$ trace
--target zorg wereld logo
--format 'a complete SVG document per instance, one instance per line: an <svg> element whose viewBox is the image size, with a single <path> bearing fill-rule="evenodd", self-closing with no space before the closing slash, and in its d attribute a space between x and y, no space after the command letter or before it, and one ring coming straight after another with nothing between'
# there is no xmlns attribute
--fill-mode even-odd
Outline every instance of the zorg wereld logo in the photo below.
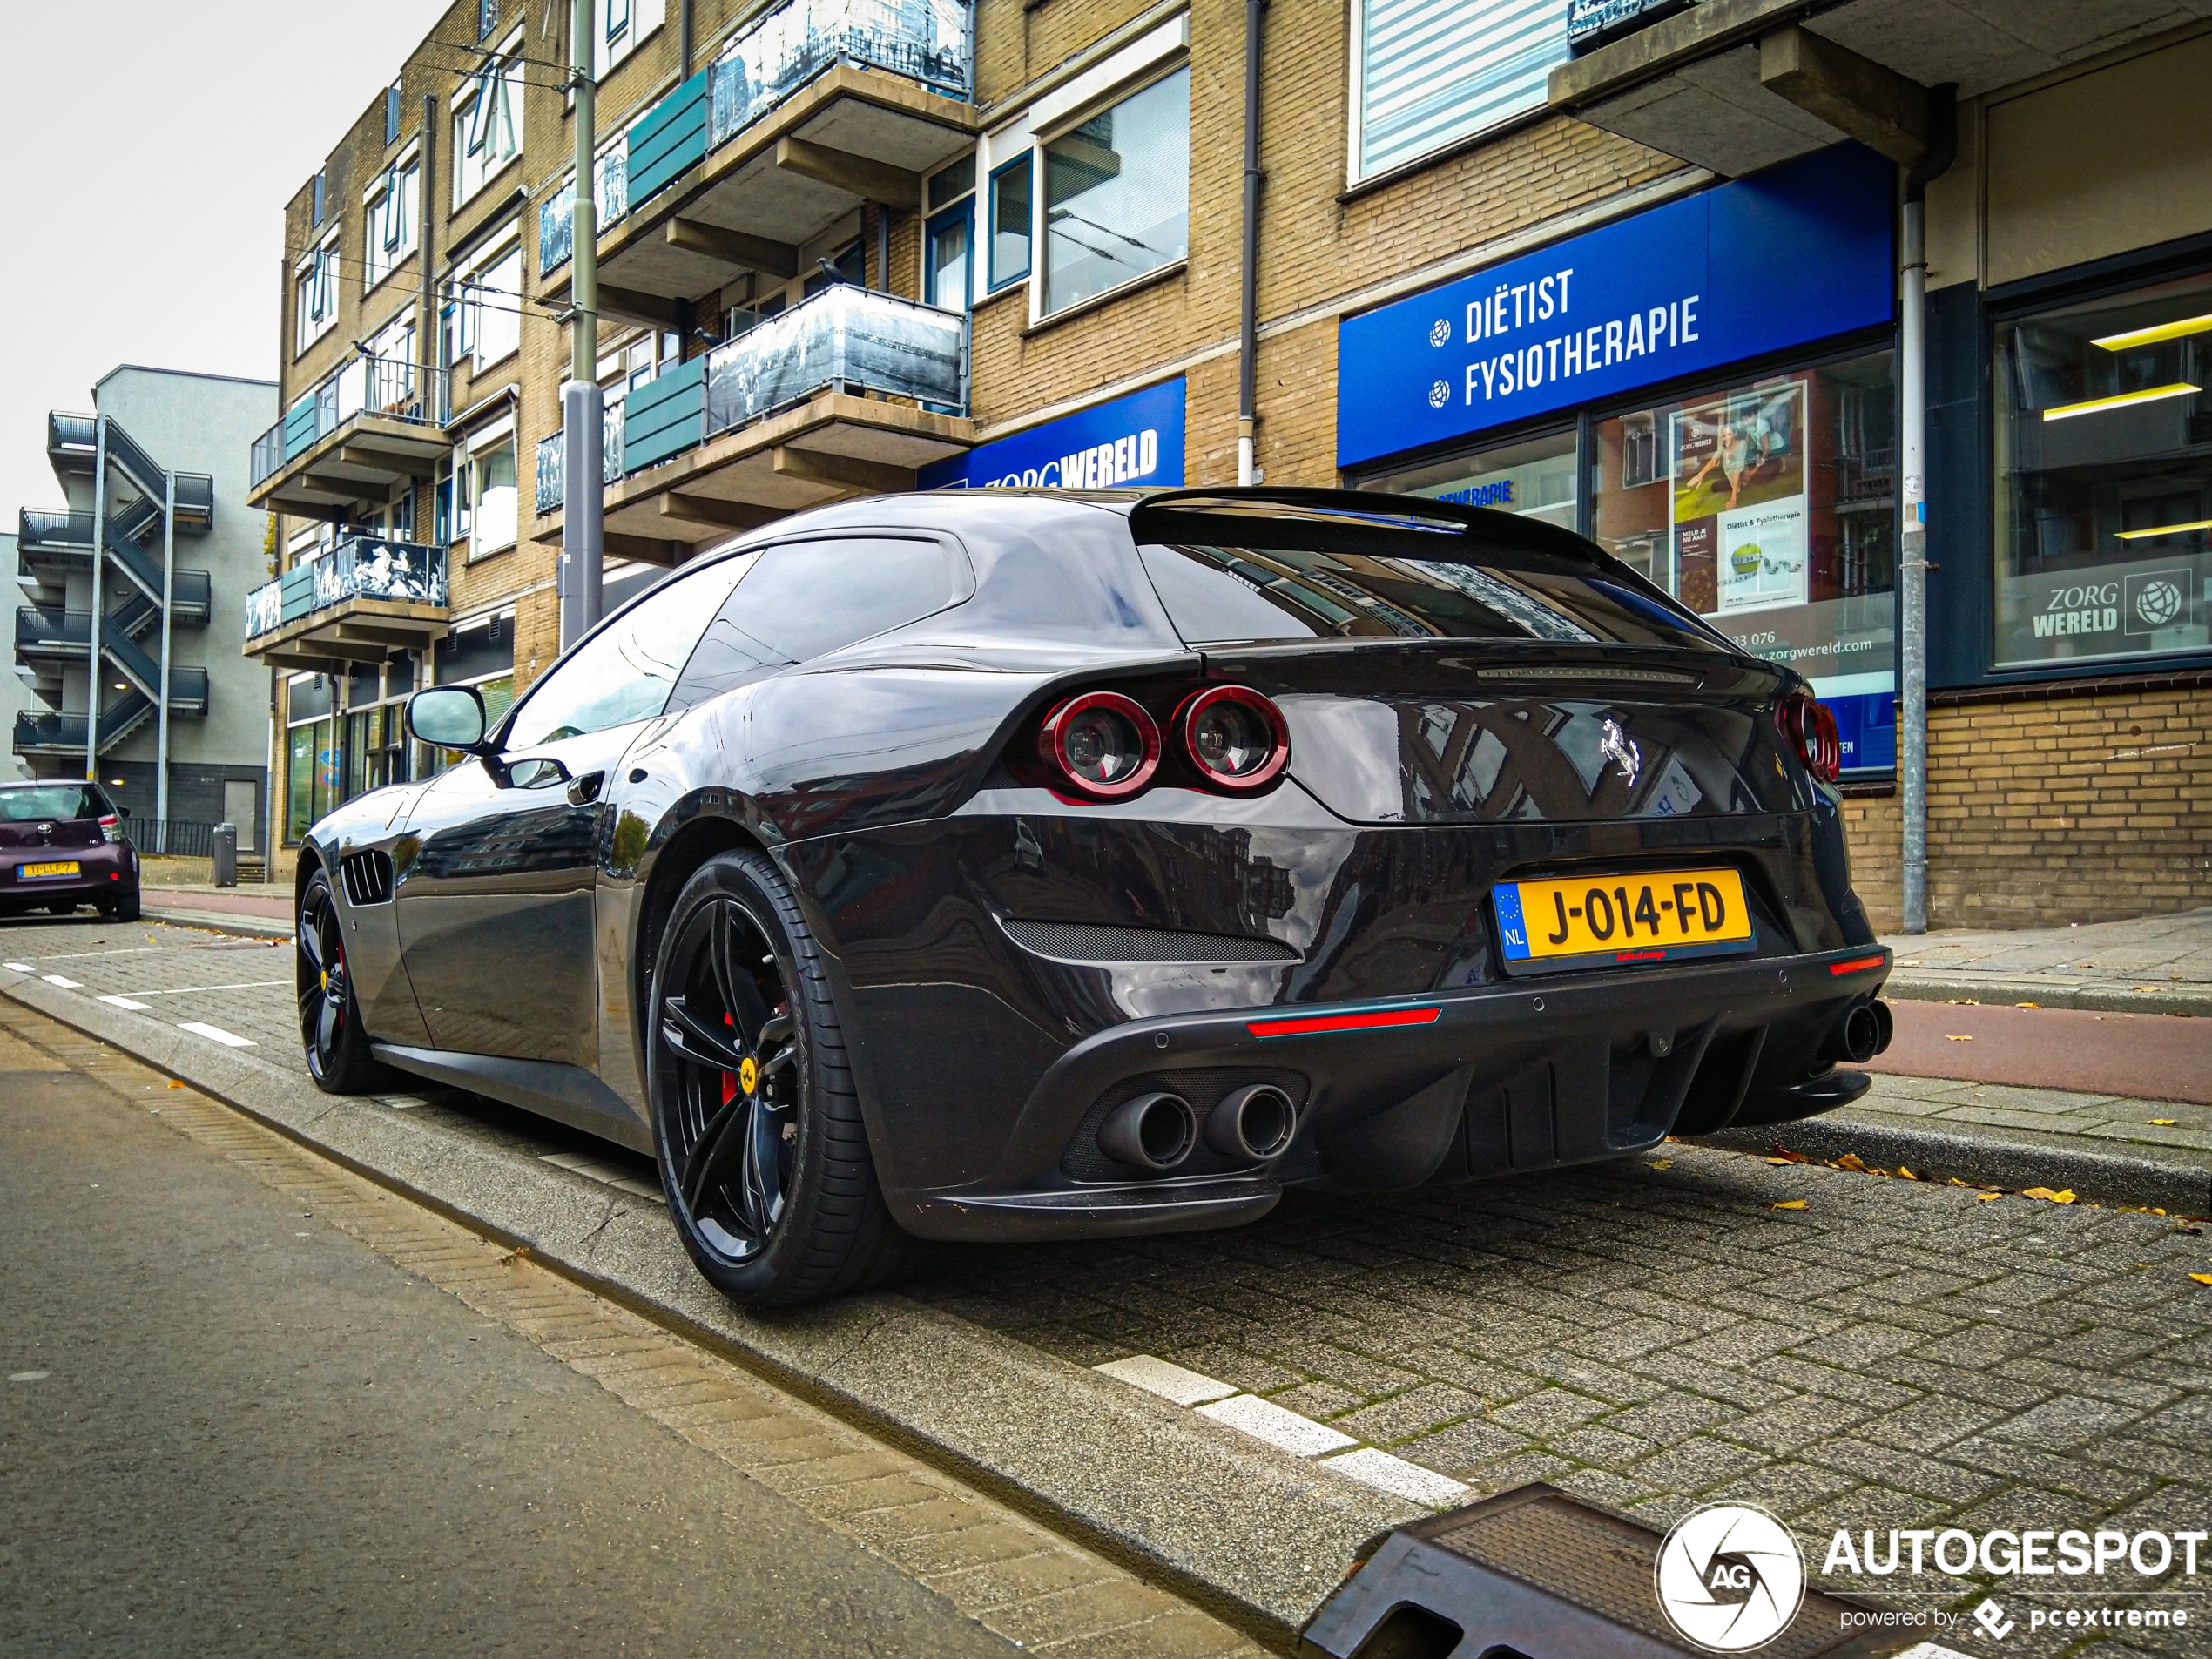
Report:
<svg viewBox="0 0 2212 1659"><path fill-rule="evenodd" d="M1745 1652L1764 1646L1784 1630L1797 1614L1804 1595L1804 1564L1793 1536L1774 1515L1753 1506L1717 1502L1695 1510L1675 1525L1662 1542L1654 1575L1657 1599L1669 1621L1682 1635L1707 1650L1727 1653Z"/></svg>

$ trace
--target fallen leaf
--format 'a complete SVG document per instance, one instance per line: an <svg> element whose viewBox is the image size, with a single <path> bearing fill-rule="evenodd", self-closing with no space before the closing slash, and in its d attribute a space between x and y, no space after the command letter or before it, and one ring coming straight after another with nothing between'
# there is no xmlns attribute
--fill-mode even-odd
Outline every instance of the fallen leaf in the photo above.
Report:
<svg viewBox="0 0 2212 1659"><path fill-rule="evenodd" d="M1964 1035L1946 1034L1947 1040L1956 1042L1974 1040L1971 1035Z"/></svg>
<svg viewBox="0 0 2212 1659"><path fill-rule="evenodd" d="M1865 1172L1869 1167L1854 1153L1847 1153L1835 1162L1834 1167L1841 1170L1856 1172Z"/></svg>
<svg viewBox="0 0 2212 1659"><path fill-rule="evenodd" d="M186 1086L180 1081L173 1079L168 1081L166 1087L170 1089L182 1089Z"/></svg>
<svg viewBox="0 0 2212 1659"><path fill-rule="evenodd" d="M2198 1273L2193 1273L2188 1276L2192 1280L2203 1285L2212 1285L2212 1274Z"/></svg>
<svg viewBox="0 0 2212 1659"><path fill-rule="evenodd" d="M1764 1161L1770 1165L1785 1166L1796 1161L1802 1161L1782 1157L1770 1157Z"/></svg>
<svg viewBox="0 0 2212 1659"><path fill-rule="evenodd" d="M1996 1199L2003 1196L2001 1192L1993 1191L1982 1191L1976 1194L1979 1201L1986 1202Z"/></svg>
<svg viewBox="0 0 2212 1659"><path fill-rule="evenodd" d="M2016 1008L2029 1009L2040 1009L2040 1004L2033 1001L2024 1001L2015 1004Z"/></svg>
<svg viewBox="0 0 2212 1659"><path fill-rule="evenodd" d="M531 1247L527 1244L523 1244L502 1256L498 1260L500 1265L507 1265L527 1260L531 1255Z"/></svg>
<svg viewBox="0 0 2212 1659"><path fill-rule="evenodd" d="M1672 1168L1673 1160L1664 1158L1652 1161L1647 1164L1648 1168L1656 1170L1664 1170Z"/></svg>
<svg viewBox="0 0 2212 1659"><path fill-rule="evenodd" d="M2179 1121L2175 1119L2155 1119L2146 1121L2153 1126L2175 1126Z"/></svg>
<svg viewBox="0 0 2212 1659"><path fill-rule="evenodd" d="M2146 985L2137 985L2133 988L2136 993L2150 993L2158 991L2163 988L2161 986L2144 984Z"/></svg>
<svg viewBox="0 0 2212 1659"><path fill-rule="evenodd" d="M1770 1207L1773 1209L1785 1211L1802 1211L1807 1207L1807 1202L1804 1198L1774 1203Z"/></svg>
<svg viewBox="0 0 2212 1659"><path fill-rule="evenodd" d="M2022 1190L2022 1196L2034 1197L2061 1204L2071 1204L2076 1201L2076 1195L2069 1189L2055 1191L2047 1187L2036 1186Z"/></svg>
<svg viewBox="0 0 2212 1659"><path fill-rule="evenodd" d="M1776 1144L1772 1149L1775 1158L1786 1163L1805 1163L1810 1161L1806 1156Z"/></svg>
<svg viewBox="0 0 2212 1659"><path fill-rule="evenodd" d="M1947 1005L1955 1006L1979 1006L1978 1000L1973 999L1946 999Z"/></svg>
<svg viewBox="0 0 2212 1659"><path fill-rule="evenodd" d="M1907 1166L1900 1165L1896 1172L1898 1177L1908 1180L1918 1181L1923 1178L1919 1176Z"/></svg>

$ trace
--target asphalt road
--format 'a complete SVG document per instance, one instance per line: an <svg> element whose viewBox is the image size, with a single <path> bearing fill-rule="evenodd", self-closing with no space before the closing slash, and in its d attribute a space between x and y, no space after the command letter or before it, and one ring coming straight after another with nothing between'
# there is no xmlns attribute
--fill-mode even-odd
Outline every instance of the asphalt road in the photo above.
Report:
<svg viewBox="0 0 2212 1659"><path fill-rule="evenodd" d="M2212 1104L2212 1019L1897 1000L1891 1003L1898 1028L1892 1047L1865 1069L1879 1072L2135 1098Z"/></svg>
<svg viewBox="0 0 2212 1659"><path fill-rule="evenodd" d="M600 1386L82 1076L0 1033L0 1655L64 1656L470 1655L985 1655L1012 1649L888 1564L637 1413Z"/></svg>

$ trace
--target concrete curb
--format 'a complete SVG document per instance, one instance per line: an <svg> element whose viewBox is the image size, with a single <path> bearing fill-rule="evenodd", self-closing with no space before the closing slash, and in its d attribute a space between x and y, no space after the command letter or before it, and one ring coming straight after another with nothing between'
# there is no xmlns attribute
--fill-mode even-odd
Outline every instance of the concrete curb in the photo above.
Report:
<svg viewBox="0 0 2212 1659"><path fill-rule="evenodd" d="M657 1204L580 1178L527 1154L441 1125L435 1114L398 1111L373 1099L323 1096L300 1077L250 1052L215 1049L187 1034L15 974L0 972L0 994L163 1070L367 1177L506 1244L528 1244L535 1258L1062 1530L1274 1645L1289 1647L1366 1542L1427 1510L1284 1454L1152 1396L894 1293L879 1293L764 1318L741 1313L698 1278Z"/></svg>
<svg viewBox="0 0 2212 1659"><path fill-rule="evenodd" d="M2078 1136L1958 1124L1934 1129L1904 1121L1848 1112L1792 1123L1731 1130L1698 1138L1699 1143L1762 1154L1779 1146L1824 1163L1852 1152L1871 1165L1891 1169L1904 1163L1921 1177L2019 1190L2032 1186L2073 1190L2084 1199L2161 1209L2182 1216L2212 1217L2212 1161L2150 1149L2107 1152L2084 1148Z"/></svg>
<svg viewBox="0 0 2212 1659"><path fill-rule="evenodd" d="M2212 986L2182 981L2151 991L2139 991L2128 981L2065 980L2030 975L2011 976L1978 975L1940 970L1894 968L1883 993L1888 998L1910 1001L1972 1001L1994 1006L2034 1001L2041 1008L2212 1017Z"/></svg>
<svg viewBox="0 0 2212 1659"><path fill-rule="evenodd" d="M292 924L269 918L259 918L232 913L206 912L146 905L142 911L143 919L235 936L266 939L287 939L293 932Z"/></svg>

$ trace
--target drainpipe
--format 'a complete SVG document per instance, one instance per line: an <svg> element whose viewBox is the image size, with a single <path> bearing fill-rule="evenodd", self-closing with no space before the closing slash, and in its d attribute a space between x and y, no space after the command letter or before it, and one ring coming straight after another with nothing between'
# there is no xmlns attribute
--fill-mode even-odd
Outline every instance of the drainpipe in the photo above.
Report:
<svg viewBox="0 0 2212 1659"><path fill-rule="evenodd" d="M572 215L572 355L570 380L563 393L564 486L561 597L561 645L565 650L597 625L604 601L603 392L597 379L596 84L593 77L594 0L574 0L570 30L570 84L573 90L576 153Z"/></svg>
<svg viewBox="0 0 2212 1659"><path fill-rule="evenodd" d="M174 472L165 472L165 502L162 605L157 719L157 749L156 809L158 847L166 852L170 775L169 761L172 634L173 607L173 551L176 482Z"/></svg>
<svg viewBox="0 0 2212 1659"><path fill-rule="evenodd" d="M418 145L420 158L419 305L418 349L422 379L421 391L426 415L435 417L434 423L442 428L447 414L445 391L439 380L439 341L433 257L435 144L438 123L438 99L431 93L423 98L422 124Z"/></svg>
<svg viewBox="0 0 2212 1659"><path fill-rule="evenodd" d="M678 0L678 76L679 83L690 79L694 50L694 0Z"/></svg>
<svg viewBox="0 0 2212 1659"><path fill-rule="evenodd" d="M1238 439L1238 484L1248 488L1256 482L1255 448L1256 416L1255 398L1258 219L1261 175L1259 169L1260 52L1264 0L1245 0L1245 66Z"/></svg>
<svg viewBox="0 0 2212 1659"><path fill-rule="evenodd" d="M1926 184L1946 170L1956 155L1955 94L1952 87L1932 88L1932 132L1926 154L1904 178L1900 246L1899 442L1902 527L1898 583L1899 677L1898 766L1902 810L1901 900L1903 930L1906 934L1924 934L1928 926L1926 817L1927 718L1925 433L1926 429L1925 192Z"/></svg>
<svg viewBox="0 0 2212 1659"><path fill-rule="evenodd" d="M101 664L105 547L105 505L108 416L104 414L95 414L96 447L91 519L92 580L89 632L89 671L86 780L97 782L102 675Z"/></svg>

